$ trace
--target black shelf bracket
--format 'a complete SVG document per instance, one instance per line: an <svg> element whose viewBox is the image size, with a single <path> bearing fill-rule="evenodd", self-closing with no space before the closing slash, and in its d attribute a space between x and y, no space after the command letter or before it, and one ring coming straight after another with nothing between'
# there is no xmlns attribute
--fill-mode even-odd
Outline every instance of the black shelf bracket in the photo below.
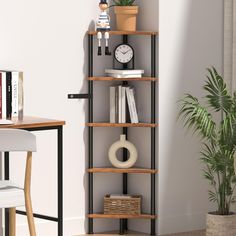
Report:
<svg viewBox="0 0 236 236"><path fill-rule="evenodd" d="M88 94L68 94L68 99L88 99L92 98L92 95Z"/></svg>

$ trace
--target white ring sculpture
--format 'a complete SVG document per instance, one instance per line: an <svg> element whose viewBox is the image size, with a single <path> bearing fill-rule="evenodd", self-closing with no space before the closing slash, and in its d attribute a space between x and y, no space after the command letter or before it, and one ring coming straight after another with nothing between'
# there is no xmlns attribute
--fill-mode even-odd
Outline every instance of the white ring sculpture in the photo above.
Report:
<svg viewBox="0 0 236 236"><path fill-rule="evenodd" d="M130 142L126 140L126 136L125 135L121 135L120 138L120 140L114 143L110 148L108 153L109 159L112 165L118 168L122 168L127 169L131 167L136 163L138 154L137 151L136 147ZM126 148L129 152L129 158L128 160L123 162L118 160L116 155L117 151L121 148Z"/></svg>

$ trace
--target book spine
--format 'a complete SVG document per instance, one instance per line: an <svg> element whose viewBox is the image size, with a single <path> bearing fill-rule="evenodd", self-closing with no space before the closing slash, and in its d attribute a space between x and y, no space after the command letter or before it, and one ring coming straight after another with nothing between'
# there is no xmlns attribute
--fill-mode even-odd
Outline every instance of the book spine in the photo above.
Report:
<svg viewBox="0 0 236 236"><path fill-rule="evenodd" d="M24 111L24 97L23 82L23 72L19 72L18 83L18 119L21 120L23 119Z"/></svg>
<svg viewBox="0 0 236 236"><path fill-rule="evenodd" d="M115 102L116 100L115 95L116 97L115 92L116 94L115 89L115 87L110 87L110 123L115 123L116 121L116 102Z"/></svg>
<svg viewBox="0 0 236 236"><path fill-rule="evenodd" d="M115 123L118 123L119 119L119 109L118 94L118 88L116 85L115 90Z"/></svg>
<svg viewBox="0 0 236 236"><path fill-rule="evenodd" d="M18 88L19 78L19 72L12 72L12 117L18 117L18 92L19 86Z"/></svg>
<svg viewBox="0 0 236 236"><path fill-rule="evenodd" d="M0 119L2 119L2 74L0 71Z"/></svg>
<svg viewBox="0 0 236 236"><path fill-rule="evenodd" d="M126 93L128 104L129 111L131 123L135 123L135 122L132 110L132 106L130 94L130 89L128 86L126 89Z"/></svg>
<svg viewBox="0 0 236 236"><path fill-rule="evenodd" d="M138 123L139 122L138 117L136 104L135 99L134 92L134 88L131 88L130 91L131 101L133 114L134 116L134 123Z"/></svg>
<svg viewBox="0 0 236 236"><path fill-rule="evenodd" d="M122 123L122 86L118 86L118 97L119 111L119 118L118 123Z"/></svg>
<svg viewBox="0 0 236 236"><path fill-rule="evenodd" d="M1 72L2 82L2 87L1 91L2 95L2 119L4 118L5 120L6 116L6 105L7 107L6 102L7 97L6 92L6 72Z"/></svg>
<svg viewBox="0 0 236 236"><path fill-rule="evenodd" d="M122 87L122 92L121 90L122 94L121 96L122 108L122 123L126 123L126 98L125 91L125 87Z"/></svg>
<svg viewBox="0 0 236 236"><path fill-rule="evenodd" d="M12 73L10 72L6 72L6 101L7 105L6 110L6 117L7 119L11 119L12 109Z"/></svg>

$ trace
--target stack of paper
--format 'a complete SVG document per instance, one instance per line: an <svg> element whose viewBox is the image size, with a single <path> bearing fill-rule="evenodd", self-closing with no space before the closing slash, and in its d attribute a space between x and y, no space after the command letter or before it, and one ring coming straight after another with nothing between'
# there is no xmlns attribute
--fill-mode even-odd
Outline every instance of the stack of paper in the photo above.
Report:
<svg viewBox="0 0 236 236"><path fill-rule="evenodd" d="M106 69L105 72L107 75L108 76L116 78L141 78L142 76L143 73L144 75L144 70L120 70L110 69Z"/></svg>

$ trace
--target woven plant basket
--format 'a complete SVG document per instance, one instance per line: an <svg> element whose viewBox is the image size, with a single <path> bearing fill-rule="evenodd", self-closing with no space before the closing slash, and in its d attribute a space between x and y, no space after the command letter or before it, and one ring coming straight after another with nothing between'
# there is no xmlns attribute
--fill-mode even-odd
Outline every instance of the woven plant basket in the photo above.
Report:
<svg viewBox="0 0 236 236"><path fill-rule="evenodd" d="M228 215L222 216L224 215L215 215L210 213L208 214L207 215L207 225L206 236L236 236L236 214Z"/></svg>
<svg viewBox="0 0 236 236"><path fill-rule="evenodd" d="M141 213L141 196L137 195L133 195L129 198L111 198L110 195L106 195L104 198L104 213L107 214L113 214L132 215L140 215Z"/></svg>

